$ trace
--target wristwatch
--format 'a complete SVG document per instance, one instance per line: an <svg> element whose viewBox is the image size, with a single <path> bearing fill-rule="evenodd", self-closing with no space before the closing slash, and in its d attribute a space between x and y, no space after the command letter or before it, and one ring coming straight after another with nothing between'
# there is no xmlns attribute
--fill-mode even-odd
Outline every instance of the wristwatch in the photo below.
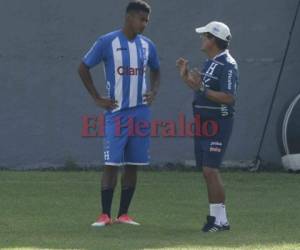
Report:
<svg viewBox="0 0 300 250"><path fill-rule="evenodd" d="M206 89L205 85L202 81L198 90L202 93L204 93Z"/></svg>

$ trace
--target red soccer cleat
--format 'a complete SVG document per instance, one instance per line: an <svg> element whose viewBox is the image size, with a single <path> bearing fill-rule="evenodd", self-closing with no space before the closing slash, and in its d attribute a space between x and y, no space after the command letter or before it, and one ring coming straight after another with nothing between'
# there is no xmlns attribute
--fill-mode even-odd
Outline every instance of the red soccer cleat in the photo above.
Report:
<svg viewBox="0 0 300 250"><path fill-rule="evenodd" d="M127 224L139 226L140 224L136 222L130 217L126 214L122 215L119 217L115 219L114 223L121 224Z"/></svg>
<svg viewBox="0 0 300 250"><path fill-rule="evenodd" d="M101 214L96 221L97 222L95 222L90 226L97 227L103 227L109 225L113 224L112 223L112 221L110 217L106 214Z"/></svg>

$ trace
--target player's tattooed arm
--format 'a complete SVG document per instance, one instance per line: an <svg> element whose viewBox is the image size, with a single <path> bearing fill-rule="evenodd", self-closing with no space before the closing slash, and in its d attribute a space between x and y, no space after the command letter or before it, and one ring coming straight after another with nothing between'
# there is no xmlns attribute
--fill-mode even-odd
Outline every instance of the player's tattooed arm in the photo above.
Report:
<svg viewBox="0 0 300 250"><path fill-rule="evenodd" d="M157 70L150 70L150 91L144 94L144 101L145 101L150 105L151 105L155 98L155 97L157 94L160 84L160 71L159 69Z"/></svg>
<svg viewBox="0 0 300 250"><path fill-rule="evenodd" d="M82 62L79 66L78 71L80 77L86 88L92 97L96 104L97 105L107 110L111 110L117 108L118 106L117 101L102 97L98 92L94 85L93 81L89 68L83 63Z"/></svg>

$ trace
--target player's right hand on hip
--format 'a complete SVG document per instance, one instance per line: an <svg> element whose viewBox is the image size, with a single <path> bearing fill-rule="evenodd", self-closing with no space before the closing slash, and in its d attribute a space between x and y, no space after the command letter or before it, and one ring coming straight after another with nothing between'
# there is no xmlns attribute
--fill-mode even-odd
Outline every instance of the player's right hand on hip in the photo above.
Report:
<svg viewBox="0 0 300 250"><path fill-rule="evenodd" d="M114 100L107 98L100 97L100 98L95 99L96 105L103 108L107 110L112 110L118 108L118 104L116 100Z"/></svg>

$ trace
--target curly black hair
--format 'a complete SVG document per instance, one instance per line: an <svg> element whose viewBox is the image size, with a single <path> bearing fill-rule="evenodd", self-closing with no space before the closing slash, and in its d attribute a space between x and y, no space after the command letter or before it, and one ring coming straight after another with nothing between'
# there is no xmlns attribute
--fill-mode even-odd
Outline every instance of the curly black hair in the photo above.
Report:
<svg viewBox="0 0 300 250"><path fill-rule="evenodd" d="M127 5L126 12L127 13L134 11L141 11L145 12L149 14L151 12L151 8L149 4L146 2L142 0L134 0L136 1L132 1Z"/></svg>

